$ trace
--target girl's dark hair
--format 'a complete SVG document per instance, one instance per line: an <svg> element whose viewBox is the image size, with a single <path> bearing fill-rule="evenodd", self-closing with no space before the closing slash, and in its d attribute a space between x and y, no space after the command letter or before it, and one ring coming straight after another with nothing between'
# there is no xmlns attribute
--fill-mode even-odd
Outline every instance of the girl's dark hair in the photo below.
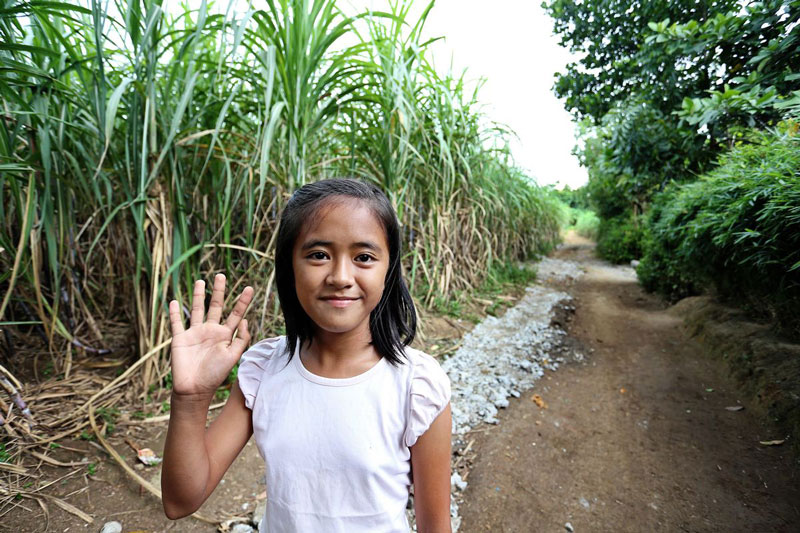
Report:
<svg viewBox="0 0 800 533"><path fill-rule="evenodd" d="M366 203L381 223L385 231L389 248L389 265L381 298L375 309L371 312L369 324L373 345L379 354L393 364L401 364L405 358L404 347L411 343L415 337L417 320L415 308L409 291L402 277L400 228L394 209L385 194L374 185L354 179L328 179L305 185L296 190L289 200L281 216L276 246L275 265L275 277L280 303L285 321L287 344L290 359L294 354L298 341L302 344L313 339L314 323L301 306L296 293L293 266L293 249L304 223L312 220L322 205L338 197L344 199L356 199Z"/></svg>

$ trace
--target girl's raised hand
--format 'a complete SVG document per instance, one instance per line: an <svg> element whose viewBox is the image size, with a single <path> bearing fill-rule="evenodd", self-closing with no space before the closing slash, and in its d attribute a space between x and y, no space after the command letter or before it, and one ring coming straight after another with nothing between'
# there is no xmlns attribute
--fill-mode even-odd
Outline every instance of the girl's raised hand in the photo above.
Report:
<svg viewBox="0 0 800 533"><path fill-rule="evenodd" d="M205 284L201 280L195 281L189 329L185 329L178 302L174 300L169 303L169 314L173 337L171 343L171 362L173 382L173 392L178 395L211 397L222 383L249 344L250 336L244 314L253 297L254 291L252 287L245 287L224 324L220 324L226 281L224 274L216 274L208 313L204 320L205 308L204 304ZM232 337L236 331L236 338Z"/></svg>

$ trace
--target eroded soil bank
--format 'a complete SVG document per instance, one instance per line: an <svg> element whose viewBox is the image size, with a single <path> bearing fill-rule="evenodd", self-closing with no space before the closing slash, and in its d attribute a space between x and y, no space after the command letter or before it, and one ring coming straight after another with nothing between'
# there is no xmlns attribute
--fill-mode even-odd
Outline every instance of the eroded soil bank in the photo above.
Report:
<svg viewBox="0 0 800 533"><path fill-rule="evenodd" d="M724 361L705 355L703 349L683 330L681 317L669 312L658 298L643 293L629 267L614 267L595 259L590 244L574 242L557 253L558 258L581 262L587 273L565 290L574 296L576 311L568 331L587 355L583 362L564 366L546 376L499 415L500 423L476 434L474 459L460 511L463 520L460 532L597 531L800 531L800 495L797 470L787 445L766 447L759 442L783 438L763 419L731 376ZM548 405L544 410L530 400L537 392Z"/></svg>

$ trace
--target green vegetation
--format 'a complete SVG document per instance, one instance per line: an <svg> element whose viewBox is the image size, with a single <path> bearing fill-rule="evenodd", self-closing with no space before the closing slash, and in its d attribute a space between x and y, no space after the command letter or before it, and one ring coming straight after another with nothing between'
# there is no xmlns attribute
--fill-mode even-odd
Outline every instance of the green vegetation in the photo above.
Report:
<svg viewBox="0 0 800 533"><path fill-rule="evenodd" d="M581 57L557 76L555 91L584 128L578 154L589 173L589 200L602 221L598 229L599 252L617 263L638 259L644 244L643 217L651 208L654 197L673 183L689 183L713 169L718 157L736 143L744 129L768 129L800 109L800 55L796 53L800 37L800 4L795 0L770 0L744 5L736 0L600 2L573 2L569 0L550 0L544 4L564 45Z"/></svg>
<svg viewBox="0 0 800 533"><path fill-rule="evenodd" d="M643 258L638 270L642 285L673 300L710 289L721 296L733 298L758 316L771 318L799 335L800 267L798 171L800 167L800 147L796 137L800 112L800 1L772 0L744 5L734 0L614 3L603 2L575 3L565 0L553 0L545 5L565 46L584 55L557 77L556 91L583 126L582 142L577 152L589 174L588 197L600 220L597 230L598 252L614 263Z"/></svg>
<svg viewBox="0 0 800 533"><path fill-rule="evenodd" d="M557 190L553 190L553 194L564 204L564 224L567 231L572 230L582 236L593 240L597 240L600 220L592 207L588 186L583 186L576 189L572 189L567 185L563 189Z"/></svg>
<svg viewBox="0 0 800 533"><path fill-rule="evenodd" d="M120 411L116 408L101 407L97 409L97 413L106 424L106 435L113 433L116 428L116 421L120 414Z"/></svg>
<svg viewBox="0 0 800 533"><path fill-rule="evenodd" d="M477 93L465 91L464 76L434 71L429 61L431 42L420 37L431 3L417 21L409 18L409 2L391 2L387 13L344 14L331 0L279 0L263 4L215 6L203 0L196 9L156 0L115 0L109 3L7 2L0 11L0 97L3 109L0 132L0 282L7 288L0 304L0 318L40 322L53 350L56 374L70 370L65 345L74 341L101 349L103 321L124 321L136 332L138 356L148 353L169 337L164 303L174 297L187 308L193 280L224 270L234 288L249 282L259 289L253 307L254 336L277 333L281 328L273 279L273 255L277 216L293 190L307 182L326 177L355 176L377 183L393 200L404 229L406 271L413 291L424 305L481 284L494 263L524 259L549 248L558 238L560 215L557 200L514 167L508 154L505 130L480 115ZM144 364L138 378L143 392L167 374L164 351ZM76 329L80 323L99 324L98 328Z"/></svg>
<svg viewBox="0 0 800 533"><path fill-rule="evenodd" d="M597 243L597 250L600 256L614 263L625 263L641 256L641 244L644 228L641 217L626 215L622 215L613 218L600 220L597 229L598 238Z"/></svg>
<svg viewBox="0 0 800 533"><path fill-rule="evenodd" d="M785 130L754 135L721 157L719 167L697 181L670 188L657 198L649 215L649 228L643 259L637 271L644 286L674 299L697 292L700 287L712 286L722 296L734 298L759 314L779 321L800 336L800 137Z"/></svg>
<svg viewBox="0 0 800 533"><path fill-rule="evenodd" d="M746 335L730 335L735 327L718 322L730 310L720 305L705 305L690 318L693 329L702 331L712 353L728 360L732 373L746 383L745 389L795 441L800 423L796 385L800 380L797 353L784 339L800 341L800 73L800 0L745 2L734 0L636 0L629 2L546 0L544 6L553 18L555 31L578 59L557 76L555 90L583 129L576 152L587 169L589 202L598 215L598 253L615 263L641 259L637 272L641 285L672 300L708 292L727 305L745 310L726 319L750 332ZM760 335L746 328L743 314L769 324ZM774 339L776 330L782 338L779 345Z"/></svg>
<svg viewBox="0 0 800 533"><path fill-rule="evenodd" d="M503 263L494 264L485 281L482 285L464 296L474 300L481 300L494 302L485 307L485 312L492 316L498 316L503 309L512 306L515 300L504 297L502 293L517 290L527 286L534 282L537 276L537 271L522 263L511 261ZM479 321L479 317L470 317L475 322Z"/></svg>
<svg viewBox="0 0 800 533"><path fill-rule="evenodd" d="M573 229L577 234L592 240L596 240L598 238L600 219L593 210L576 210L574 214L574 221L568 229Z"/></svg>

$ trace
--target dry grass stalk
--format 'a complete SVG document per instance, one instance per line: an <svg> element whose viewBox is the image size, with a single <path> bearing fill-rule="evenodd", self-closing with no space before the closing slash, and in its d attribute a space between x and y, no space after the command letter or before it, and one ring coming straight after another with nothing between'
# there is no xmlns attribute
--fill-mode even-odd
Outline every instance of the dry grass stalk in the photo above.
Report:
<svg viewBox="0 0 800 533"><path fill-rule="evenodd" d="M147 491L161 500L162 496L160 489L154 486L142 477L132 469L112 446L107 442L103 436L103 432L98 428L94 412L94 408L91 402L89 402L88 409L88 417L95 435L100 443L123 470L130 477ZM197 512L192 514L192 516L202 521L212 524L217 524L219 521L207 517Z"/></svg>

